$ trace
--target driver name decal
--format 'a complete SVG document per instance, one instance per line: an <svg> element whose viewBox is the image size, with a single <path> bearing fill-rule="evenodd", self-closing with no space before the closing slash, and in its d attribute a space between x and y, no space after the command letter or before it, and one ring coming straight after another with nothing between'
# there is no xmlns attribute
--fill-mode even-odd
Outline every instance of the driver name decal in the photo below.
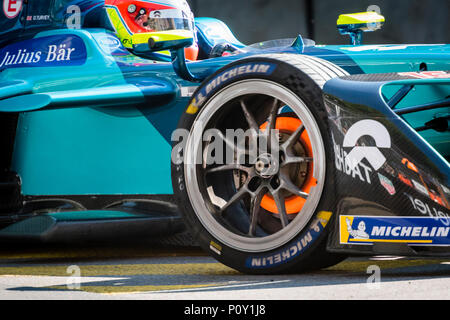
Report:
<svg viewBox="0 0 450 320"><path fill-rule="evenodd" d="M87 56L86 47L83 41L80 37L73 35L66 35L62 36L51 36L33 39L10 45L0 50L0 69L28 67L51 67L77 65L76 66L84 64Z"/></svg>

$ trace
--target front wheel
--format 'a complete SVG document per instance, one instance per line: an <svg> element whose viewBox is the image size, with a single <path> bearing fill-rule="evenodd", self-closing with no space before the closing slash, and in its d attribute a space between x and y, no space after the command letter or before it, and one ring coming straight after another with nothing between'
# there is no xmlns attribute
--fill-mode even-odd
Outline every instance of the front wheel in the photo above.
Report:
<svg viewBox="0 0 450 320"><path fill-rule="evenodd" d="M305 271L325 267L339 262L344 257L326 252L325 244L332 215L333 202L330 196L334 192L332 148L326 138L328 134L327 115L323 102L321 88L326 81L335 76L345 75L344 71L328 62L315 58L297 55L266 55L240 60L224 68L206 80L194 95L178 127L189 132L183 147L176 150L180 161L172 165L173 184L178 203L189 229L201 246L221 262L244 273L267 274Z"/></svg>

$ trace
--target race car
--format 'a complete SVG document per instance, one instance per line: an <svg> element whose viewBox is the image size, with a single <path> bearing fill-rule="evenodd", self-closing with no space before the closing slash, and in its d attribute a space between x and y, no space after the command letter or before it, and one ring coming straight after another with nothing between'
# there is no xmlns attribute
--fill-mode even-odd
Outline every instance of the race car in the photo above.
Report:
<svg viewBox="0 0 450 320"><path fill-rule="evenodd" d="M0 183L1 240L69 241L76 236L84 239L171 235L187 230L201 247L219 261L242 272L253 274L276 274L314 270L334 265L349 255L449 256L450 238L450 132L450 46L445 44L427 45L362 45L362 32L379 30L385 19L375 12L340 15L338 22L339 32L350 35L351 45L320 45L299 35L296 39L273 40L250 45L239 42L224 22L211 18L194 18L183 1L168 0L150 1L38 1L3 0L3 15L0 20L0 127L1 132Z"/></svg>

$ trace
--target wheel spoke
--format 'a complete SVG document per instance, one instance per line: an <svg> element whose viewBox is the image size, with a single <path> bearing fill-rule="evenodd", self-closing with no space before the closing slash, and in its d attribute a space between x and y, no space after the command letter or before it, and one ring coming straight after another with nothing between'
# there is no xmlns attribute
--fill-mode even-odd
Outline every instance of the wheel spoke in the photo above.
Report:
<svg viewBox="0 0 450 320"><path fill-rule="evenodd" d="M302 197L302 198L307 199L309 195L306 193L302 191L294 184L290 181L290 179L283 174L280 173L279 177L280 179L280 188L288 191L295 195Z"/></svg>
<svg viewBox="0 0 450 320"><path fill-rule="evenodd" d="M233 150L233 153L235 150L238 154L239 155L247 155L249 151L244 148L244 149L239 146L239 144L235 144L234 141L231 141L228 139L226 137L221 131L217 130L217 132L216 132L218 137L223 140L227 147Z"/></svg>
<svg viewBox="0 0 450 320"><path fill-rule="evenodd" d="M284 166L289 164L296 163L313 162L313 158L311 157L303 157L287 156L284 161L282 165Z"/></svg>
<svg viewBox="0 0 450 320"><path fill-rule="evenodd" d="M221 214L233 204L242 199L243 196L249 192L245 185L238 192L234 194L231 198L224 206L220 208Z"/></svg>
<svg viewBox="0 0 450 320"><path fill-rule="evenodd" d="M268 150L272 150L272 148L273 144L278 147L278 137L276 137L273 140L274 136L272 134L274 131L276 127L276 122L278 114L278 109L279 101L276 99L274 99L274 102L269 113L269 116L267 120L267 126L264 133L265 138L266 138Z"/></svg>
<svg viewBox="0 0 450 320"><path fill-rule="evenodd" d="M276 126L276 122L278 113L278 109L279 101L276 99L275 99L270 111L269 116L267 121L268 125L267 124L267 129L272 130L274 130ZM269 133L265 134L267 135L271 134Z"/></svg>
<svg viewBox="0 0 450 320"><path fill-rule="evenodd" d="M263 197L264 197L265 193L264 188L260 188L262 189L253 197L252 198L251 215L250 226L248 235L253 236L255 233L258 220L258 214L260 213L261 209L260 205Z"/></svg>
<svg viewBox="0 0 450 320"><path fill-rule="evenodd" d="M300 125L292 135L283 143L282 147L286 150L290 149L300 138L305 129L306 128L302 125Z"/></svg>
<svg viewBox="0 0 450 320"><path fill-rule="evenodd" d="M249 173L251 172L251 168L238 164L226 164L228 165L223 165L213 168L207 170L206 172L207 174L217 172L221 172L231 170L236 170L243 171Z"/></svg>
<svg viewBox="0 0 450 320"><path fill-rule="evenodd" d="M255 119L250 112L247 107L244 101L242 99L240 102L242 110L247 121L251 129L255 130L257 132L259 131L259 127Z"/></svg>
<svg viewBox="0 0 450 320"><path fill-rule="evenodd" d="M280 190L271 193L275 201L277 208L281 221L283 228L287 226L289 223L288 216L287 218L287 213L285 205L285 197L280 192Z"/></svg>

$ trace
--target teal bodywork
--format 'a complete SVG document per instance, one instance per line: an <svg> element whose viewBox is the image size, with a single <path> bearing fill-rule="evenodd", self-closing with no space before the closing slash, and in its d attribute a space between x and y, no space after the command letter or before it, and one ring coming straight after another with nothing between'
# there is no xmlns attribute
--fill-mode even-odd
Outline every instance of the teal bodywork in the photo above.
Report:
<svg viewBox="0 0 450 320"><path fill-rule="evenodd" d="M446 44L432 44L430 45L372 45L350 46L325 46L327 49L336 51L348 56L353 60L355 64L359 66L364 73L380 73L403 72L417 72L421 70L421 65L425 63L427 66L427 70L448 70L450 62L449 57L449 53L450 46Z"/></svg>
<svg viewBox="0 0 450 320"><path fill-rule="evenodd" d="M170 171L171 147L170 137L187 105L190 95L198 84L186 82L175 74L170 63L153 61L125 53L119 42L113 49L105 39L111 39L115 36L108 31L100 29L72 30L48 30L37 34L33 39L51 36L69 37L74 35L81 38L86 48L86 60L82 65L70 66L38 66L4 69L0 76L0 112L20 112L11 169L21 177L23 195L66 195L173 194ZM314 55L333 62L352 73L381 73L418 71L425 64L429 70L450 70L450 45L381 45L377 46L327 46L270 48L260 52L282 52ZM232 61L253 54L253 52L189 63L192 73L208 75ZM440 87L434 87L419 94L424 103L429 101ZM407 106L411 101L407 99L401 103Z"/></svg>

